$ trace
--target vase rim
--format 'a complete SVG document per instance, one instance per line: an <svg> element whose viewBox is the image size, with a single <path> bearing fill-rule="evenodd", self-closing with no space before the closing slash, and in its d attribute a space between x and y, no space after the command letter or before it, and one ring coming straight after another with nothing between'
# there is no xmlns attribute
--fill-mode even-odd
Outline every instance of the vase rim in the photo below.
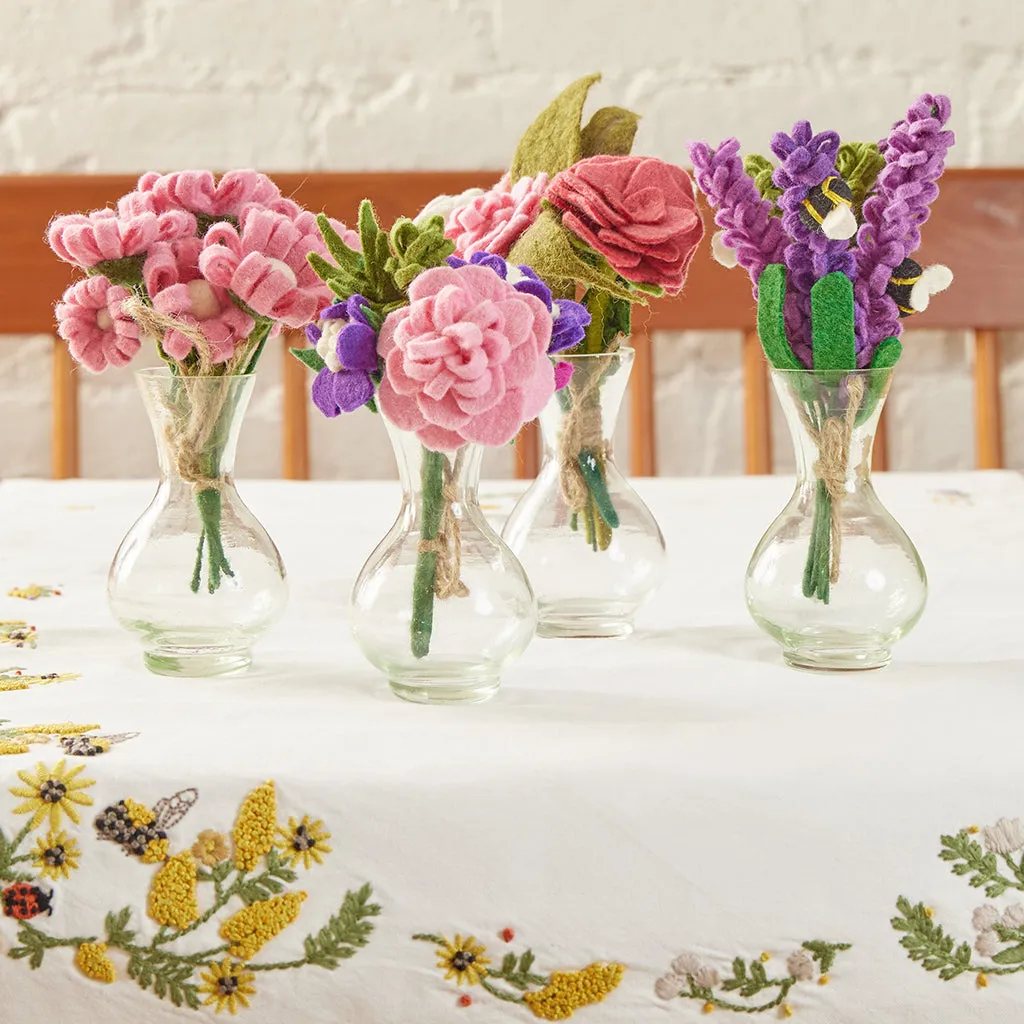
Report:
<svg viewBox="0 0 1024 1024"><path fill-rule="evenodd" d="M861 376L865 377L876 374L891 373L895 370L895 366L873 367L868 367L845 370L838 370L819 368L782 368L769 366L770 372L775 375L796 377L803 376L818 376L829 375L838 377Z"/></svg>
<svg viewBox="0 0 1024 1024"><path fill-rule="evenodd" d="M584 352L580 353L558 352L551 354L551 358L557 361L579 360L603 358L611 356L622 355L631 355L635 354L635 349L631 346L625 345L621 345L612 351L596 352Z"/></svg>
<svg viewBox="0 0 1024 1024"><path fill-rule="evenodd" d="M209 380L228 379L248 379L256 376L256 372L229 374L173 374L168 366L161 367L151 367L136 369L134 373L136 377L143 379L181 379L186 380L205 379Z"/></svg>

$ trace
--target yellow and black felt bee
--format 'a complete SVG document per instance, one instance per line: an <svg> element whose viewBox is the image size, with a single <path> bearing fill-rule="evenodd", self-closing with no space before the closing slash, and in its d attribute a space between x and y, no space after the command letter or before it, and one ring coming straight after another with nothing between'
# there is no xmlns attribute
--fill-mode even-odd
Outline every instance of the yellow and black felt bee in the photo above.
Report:
<svg viewBox="0 0 1024 1024"><path fill-rule="evenodd" d="M886 292L896 303L900 318L924 311L928 307L931 296L947 289L952 282L953 276L949 268L941 264L934 264L925 268L908 256L893 271Z"/></svg>
<svg viewBox="0 0 1024 1024"><path fill-rule="evenodd" d="M821 184L810 189L799 210L799 216L804 225L813 230L821 230L829 239L850 239L857 231L857 220L852 208L853 193L843 178L837 175L830 175Z"/></svg>

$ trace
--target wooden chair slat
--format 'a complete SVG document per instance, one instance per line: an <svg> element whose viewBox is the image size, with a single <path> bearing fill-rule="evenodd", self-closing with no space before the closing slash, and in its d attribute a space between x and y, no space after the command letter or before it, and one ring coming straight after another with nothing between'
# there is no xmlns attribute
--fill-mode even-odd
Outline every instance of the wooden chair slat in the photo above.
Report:
<svg viewBox="0 0 1024 1024"><path fill-rule="evenodd" d="M998 333L994 330L978 329L974 331L975 360L974 365L976 438L976 458L978 469L1002 468L1003 462L1001 396L999 374L1000 366Z"/></svg>
<svg viewBox="0 0 1024 1024"><path fill-rule="evenodd" d="M532 479L537 476L540 466L540 434L538 424L534 421L524 426L515 440L514 450L515 456L514 472L516 479Z"/></svg>
<svg viewBox="0 0 1024 1024"><path fill-rule="evenodd" d="M874 471L884 471L889 468L887 426L887 413L883 410L877 425L872 452L872 460L871 464Z"/></svg>
<svg viewBox="0 0 1024 1024"><path fill-rule="evenodd" d="M79 430L77 365L70 355L67 345L62 339L54 337L52 349L52 396L51 476L55 479L73 478L79 476Z"/></svg>
<svg viewBox="0 0 1024 1024"><path fill-rule="evenodd" d="M656 472L654 383L654 361L651 337L645 324L634 326L630 343L635 352L630 382L630 471L632 476L653 476Z"/></svg>
<svg viewBox="0 0 1024 1024"><path fill-rule="evenodd" d="M770 402L771 398L767 364L757 330L745 332L742 345L744 390L744 436L746 473L756 475L771 474L772 468Z"/></svg>
<svg viewBox="0 0 1024 1024"><path fill-rule="evenodd" d="M282 334L283 341L282 354L282 475L287 480L308 480L310 475L310 461L308 416L310 371L289 352L290 347L305 348L307 343L304 333L300 331L287 331Z"/></svg>

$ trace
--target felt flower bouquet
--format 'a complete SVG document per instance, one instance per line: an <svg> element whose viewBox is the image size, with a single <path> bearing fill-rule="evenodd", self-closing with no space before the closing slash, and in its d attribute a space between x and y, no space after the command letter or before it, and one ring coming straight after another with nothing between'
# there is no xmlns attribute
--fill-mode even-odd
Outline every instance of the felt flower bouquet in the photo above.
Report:
<svg viewBox="0 0 1024 1024"><path fill-rule="evenodd" d="M301 328L311 321L331 294L307 262L307 252L326 252L313 215L285 197L268 177L252 170L234 170L217 180L209 170L143 174L135 191L120 198L115 207L57 217L49 226L48 241L57 256L83 270L86 276L69 287L56 308L58 331L75 359L91 372L127 365L147 340L155 345L173 380L166 394L164 426L175 473L192 488L203 528L190 579L194 593L202 586L212 594L234 573L222 540L223 455L237 399L231 381L254 371L268 339L282 327Z"/></svg>
<svg viewBox="0 0 1024 1024"><path fill-rule="evenodd" d="M738 140L728 139L714 149L701 141L690 146L697 183L717 212L713 253L726 265L741 265L750 275L758 305L758 329L768 362L778 371L788 371L803 430L816 449L814 523L803 576L803 596L827 604L840 575L842 504L850 499L851 439L876 411L901 352L900 334L905 317L928 307L931 296L949 286L953 274L941 264L924 268L913 259L955 135L946 128L951 104L945 95L922 95L879 143L841 143L835 132L814 133L806 120L773 137L771 147L778 164L756 154L741 159Z"/></svg>
<svg viewBox="0 0 1024 1024"><path fill-rule="evenodd" d="M490 190L473 190L431 208L445 215L445 235L455 243L455 255L470 261L489 253L532 268L550 290L559 309L555 335L567 342L560 348L577 372L558 398L564 420L559 450L561 484L574 527L581 530L594 550L607 550L619 518L606 480L607 445L602 435L599 409L603 379L619 370L618 362L610 358L572 363L571 357L581 355L606 356L618 350L621 339L630 337L632 305L681 290L693 255L704 234L692 182L683 169L654 158L630 155L639 116L620 107L602 107L583 125L580 120L588 93L601 76L592 74L571 84L539 115L520 140L507 173ZM579 298L590 319L581 338L567 344L582 322L578 317L563 326L562 300Z"/></svg>

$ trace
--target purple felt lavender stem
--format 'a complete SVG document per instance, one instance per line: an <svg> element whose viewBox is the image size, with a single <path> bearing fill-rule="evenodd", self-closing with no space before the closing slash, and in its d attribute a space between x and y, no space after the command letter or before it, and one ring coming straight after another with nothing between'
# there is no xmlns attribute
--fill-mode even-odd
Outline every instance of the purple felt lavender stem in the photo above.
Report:
<svg viewBox="0 0 1024 1024"><path fill-rule="evenodd" d="M811 288L822 276L839 271L854 279L855 261L847 239L828 239L821 231L811 229L801 221L799 213L810 189L823 183L828 176L837 174L836 161L840 139L834 131L814 134L809 121L799 121L793 127L792 134L776 133L770 146L780 163L773 176L774 183L784 190L778 201L783 211L782 227L792 241L785 247L784 258L787 269L787 299L785 308L787 335L795 355L808 366L812 365ZM864 345L866 310L855 302L855 322L858 350Z"/></svg>
<svg viewBox="0 0 1024 1024"><path fill-rule="evenodd" d="M954 133L944 129L951 112L951 104L947 96L923 94L910 108L905 118L894 125L888 137L879 143L879 149L887 161L876 182L876 192L864 205L864 222L859 230L855 255L857 271L855 294L857 302L865 308L866 359L861 365L867 365L879 343L889 336L899 336L903 330L896 303L885 293L893 270L920 246L920 227L928 218L931 204L938 194L937 180L943 172L948 151L955 141Z"/></svg>
<svg viewBox="0 0 1024 1024"><path fill-rule="evenodd" d="M771 216L773 204L761 196L754 181L743 169L738 140L733 138L723 141L714 151L704 142L690 142L689 152L694 168L697 185L715 210L715 224L724 229L723 242L735 251L739 265L748 271L757 294L757 282L766 265L781 262L786 239L779 218Z"/></svg>

